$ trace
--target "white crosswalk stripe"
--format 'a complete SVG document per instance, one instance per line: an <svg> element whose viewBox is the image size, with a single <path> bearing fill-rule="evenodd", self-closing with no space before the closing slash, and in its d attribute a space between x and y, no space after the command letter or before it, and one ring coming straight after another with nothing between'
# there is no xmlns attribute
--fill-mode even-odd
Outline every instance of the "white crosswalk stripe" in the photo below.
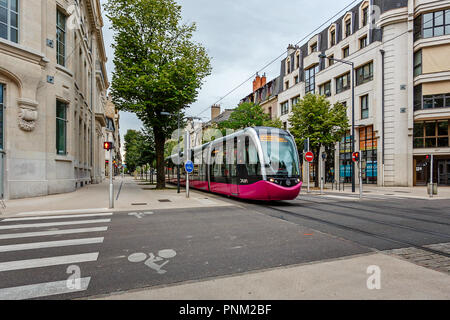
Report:
<svg viewBox="0 0 450 320"><path fill-rule="evenodd" d="M83 263L98 261L99 252L92 249L92 245L102 244L105 238L96 234L105 232L109 229L106 225L112 221L103 217L111 217L114 213L90 213L88 214L74 214L33 217L8 218L0 221L0 253L7 253L14 256L14 260L3 261L7 256L0 260L0 300L10 300L40 298L57 295L83 291L87 290L92 277L83 274L84 278L77 279L80 286L74 287L70 286L68 280L71 273L54 274L52 267L65 265L69 266L75 265L81 268ZM44 276L52 281L39 283L21 283L21 277L14 278L14 274L39 268L39 276ZM7 274L8 287L2 288L2 277ZM52 256L49 252L53 248L58 248L58 254ZM97 226L83 228L76 225L101 224ZM21 229L26 232L15 232L16 229ZM74 236L90 234L82 238ZM18 283L11 285L11 279ZM81 247L87 249L83 254ZM74 253L71 248L77 248Z"/></svg>
<svg viewBox="0 0 450 320"><path fill-rule="evenodd" d="M93 220L89 220L71 221L61 222L45 223L23 224L12 225L0 226L0 230L14 229L25 228L36 228L43 227L62 226L67 225L88 224L93 224L110 222L112 220L110 219L97 219Z"/></svg>

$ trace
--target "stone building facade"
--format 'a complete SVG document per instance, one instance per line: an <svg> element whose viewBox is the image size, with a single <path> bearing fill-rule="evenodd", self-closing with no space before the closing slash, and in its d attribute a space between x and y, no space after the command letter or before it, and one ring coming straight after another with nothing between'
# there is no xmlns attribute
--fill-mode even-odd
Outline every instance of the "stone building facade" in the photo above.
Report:
<svg viewBox="0 0 450 320"><path fill-rule="evenodd" d="M69 192L88 184L101 182L104 177L104 154L103 145L106 122L105 114L106 90L109 86L106 74L106 56L102 31L103 24L99 0L1 0L0 5L0 77L1 137L0 190L3 198L11 199Z"/></svg>
<svg viewBox="0 0 450 320"><path fill-rule="evenodd" d="M282 60L277 101L277 115L288 128L293 105L309 92L326 95L332 104L339 102L347 105L348 119L352 119L352 109L355 114L355 151L360 151L362 156L363 182L388 186L409 186L427 184L432 173L435 182L450 186L450 58L450 0L363 0L334 22L300 46L289 45L286 58ZM331 179L351 182L351 137L349 132L336 147L330 167L332 171ZM329 58L341 59L354 64L355 102L352 108L352 80L351 66L337 61L319 58L319 54L324 54ZM425 156L434 154L434 173L430 171L430 163Z"/></svg>

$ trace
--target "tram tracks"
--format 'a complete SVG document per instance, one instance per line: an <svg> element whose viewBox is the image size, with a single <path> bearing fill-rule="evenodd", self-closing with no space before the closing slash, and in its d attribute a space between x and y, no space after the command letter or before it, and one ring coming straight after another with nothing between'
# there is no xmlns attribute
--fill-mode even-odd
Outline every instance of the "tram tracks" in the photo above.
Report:
<svg viewBox="0 0 450 320"><path fill-rule="evenodd" d="M393 237L378 234L365 230L340 223L330 221L320 218L287 210L282 209L269 205L264 207L283 214L319 223L327 225L343 230L349 231L381 240L398 245L401 245L401 247L411 247L428 252L434 254L450 258L450 254L442 251L426 247L418 244ZM433 235L445 236L446 238L450 238L450 235L432 232L413 227L409 227L404 229L406 229L420 233L432 234ZM275 215L269 214L274 217L279 218L277 219L287 220L286 218ZM269 213L263 211L253 209L262 214L267 214ZM375 223L386 224L381 221L376 222L374 221L370 221ZM395 224L394 228L395 227L403 226ZM347 238L348 240L353 241L352 239ZM377 249L372 247L371 249Z"/></svg>

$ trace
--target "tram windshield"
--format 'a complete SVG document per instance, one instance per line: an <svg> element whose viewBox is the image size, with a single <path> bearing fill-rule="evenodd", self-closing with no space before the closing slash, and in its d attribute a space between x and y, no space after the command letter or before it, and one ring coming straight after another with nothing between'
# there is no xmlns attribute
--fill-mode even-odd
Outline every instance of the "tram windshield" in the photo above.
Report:
<svg viewBox="0 0 450 320"><path fill-rule="evenodd" d="M299 176L299 161L295 144L292 138L289 135L266 134L260 135L260 139L264 155L264 161L267 176L274 176L297 177Z"/></svg>

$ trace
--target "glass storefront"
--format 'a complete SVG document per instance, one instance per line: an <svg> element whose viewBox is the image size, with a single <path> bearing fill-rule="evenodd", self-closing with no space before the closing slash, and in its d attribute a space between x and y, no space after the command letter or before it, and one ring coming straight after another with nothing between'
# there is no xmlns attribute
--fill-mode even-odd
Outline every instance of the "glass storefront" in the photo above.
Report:
<svg viewBox="0 0 450 320"><path fill-rule="evenodd" d="M377 184L377 141L374 134L373 126L369 126L359 129L360 144L361 159L362 171L362 175L363 183L370 184Z"/></svg>
<svg viewBox="0 0 450 320"><path fill-rule="evenodd" d="M351 137L350 132L346 132L348 133L342 138L340 143L339 158L339 163L340 171L339 175L340 177L340 181L346 183L351 183L352 171L352 154Z"/></svg>

